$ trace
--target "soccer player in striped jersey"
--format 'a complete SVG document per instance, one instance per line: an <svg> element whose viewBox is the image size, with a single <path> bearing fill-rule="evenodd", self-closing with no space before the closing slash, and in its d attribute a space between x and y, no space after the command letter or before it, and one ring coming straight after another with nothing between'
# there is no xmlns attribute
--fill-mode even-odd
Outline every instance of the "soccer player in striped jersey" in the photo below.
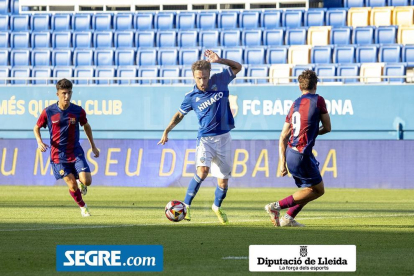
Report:
<svg viewBox="0 0 414 276"><path fill-rule="evenodd" d="M81 209L81 214L84 218L90 216L89 209L83 200L82 195L86 195L87 191L87 186L91 185L92 179L90 169L87 163L84 152L79 142L79 125L83 127L92 149L95 158L99 157L99 151L96 147L93 139L91 127L88 122L85 112L83 108L70 102L72 94L72 84L68 79L63 79L58 81L56 86L58 99L57 103L45 108L41 114L34 128L34 134L37 140L38 148L41 152L45 152L49 146L43 142L41 137L40 128L47 126L50 134L51 164L56 180L63 179L69 187L70 194Z"/></svg>
<svg viewBox="0 0 414 276"><path fill-rule="evenodd" d="M331 124L329 115L327 111L324 98L316 94L317 84L317 77L314 71L310 70L306 70L298 77L299 83L299 87L302 92L302 96L295 100L286 118L279 141L279 156L280 172L282 176L288 175L288 169L294 179L297 186L302 189L283 199L266 205L265 209L270 216L271 220L275 226L283 226L302 227L305 225L298 223L295 219L296 216L308 202L315 200L324 194L324 184L319 169L319 163L315 158L312 152L316 137L327 133L331 131ZM289 208L285 216L280 218L280 209ZM322 126L318 125L321 121Z"/></svg>

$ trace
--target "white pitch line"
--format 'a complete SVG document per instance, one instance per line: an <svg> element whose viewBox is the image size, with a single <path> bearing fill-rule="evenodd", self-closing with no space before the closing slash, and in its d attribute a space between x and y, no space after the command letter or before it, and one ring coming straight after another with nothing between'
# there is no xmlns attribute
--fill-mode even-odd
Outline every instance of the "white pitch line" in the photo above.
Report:
<svg viewBox="0 0 414 276"><path fill-rule="evenodd" d="M249 258L246 256L227 256L229 257L224 257L221 259L226 260L244 260Z"/></svg>

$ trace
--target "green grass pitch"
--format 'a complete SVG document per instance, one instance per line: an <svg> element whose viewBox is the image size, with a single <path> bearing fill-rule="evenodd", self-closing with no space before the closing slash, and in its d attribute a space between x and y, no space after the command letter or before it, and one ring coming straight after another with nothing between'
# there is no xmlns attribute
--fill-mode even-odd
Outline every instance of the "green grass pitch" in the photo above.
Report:
<svg viewBox="0 0 414 276"><path fill-rule="evenodd" d="M182 200L186 188L132 188L90 187L86 200L93 217L83 218L65 187L2 186L0 194L0 275L85 275L86 273L58 273L55 269L55 255L56 245L92 244L97 245L136 245L159 244L164 246L164 271L160 273L87 273L89 275L250 275L247 259L229 259L225 257L247 257L249 245L262 244L353 244L357 246L357 275L414 275L414 190L332 189L328 186L323 197L307 205L296 219L300 222L306 224L305 228L274 228L263 208L265 204L289 195L297 189L290 189L230 189L223 205L231 224L227 226L220 225L210 208L214 198L214 188L201 188L193 204L191 222L174 223L167 220L164 214L164 208L167 202L174 199Z"/></svg>

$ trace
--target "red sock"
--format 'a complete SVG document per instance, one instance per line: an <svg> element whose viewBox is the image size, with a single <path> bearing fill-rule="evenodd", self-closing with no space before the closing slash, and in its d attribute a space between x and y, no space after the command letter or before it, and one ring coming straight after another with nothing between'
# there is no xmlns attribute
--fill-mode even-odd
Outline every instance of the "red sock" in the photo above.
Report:
<svg viewBox="0 0 414 276"><path fill-rule="evenodd" d="M83 201L81 193L79 189L78 189L74 192L73 192L70 190L69 189L70 194L74 200L78 205L80 207L84 207L85 205L84 201Z"/></svg>
<svg viewBox="0 0 414 276"><path fill-rule="evenodd" d="M302 209L305 205L302 205L298 204L288 209L287 214L293 218L297 217L296 216Z"/></svg>
<svg viewBox="0 0 414 276"><path fill-rule="evenodd" d="M293 202L295 201L294 200L292 195L291 195L287 197L286 198L279 201L280 210L281 209L283 209L295 206L297 204Z"/></svg>

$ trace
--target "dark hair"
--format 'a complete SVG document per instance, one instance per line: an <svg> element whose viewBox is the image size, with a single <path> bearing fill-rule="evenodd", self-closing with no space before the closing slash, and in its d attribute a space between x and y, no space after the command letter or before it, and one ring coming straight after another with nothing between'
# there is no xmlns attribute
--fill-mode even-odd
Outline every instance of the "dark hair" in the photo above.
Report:
<svg viewBox="0 0 414 276"><path fill-rule="evenodd" d="M308 70L303 71L301 75L299 75L298 79L300 86L301 90L307 90L307 91L315 89L318 79L316 73L313 71L308 69Z"/></svg>
<svg viewBox="0 0 414 276"><path fill-rule="evenodd" d="M205 60L198 60L192 64L192 71L194 74L194 71L198 70L202 70L200 71L206 70L211 71L211 66L210 62L209 62Z"/></svg>
<svg viewBox="0 0 414 276"><path fill-rule="evenodd" d="M57 82L56 87L57 90L66 89L72 90L72 82L66 79L62 79Z"/></svg>

